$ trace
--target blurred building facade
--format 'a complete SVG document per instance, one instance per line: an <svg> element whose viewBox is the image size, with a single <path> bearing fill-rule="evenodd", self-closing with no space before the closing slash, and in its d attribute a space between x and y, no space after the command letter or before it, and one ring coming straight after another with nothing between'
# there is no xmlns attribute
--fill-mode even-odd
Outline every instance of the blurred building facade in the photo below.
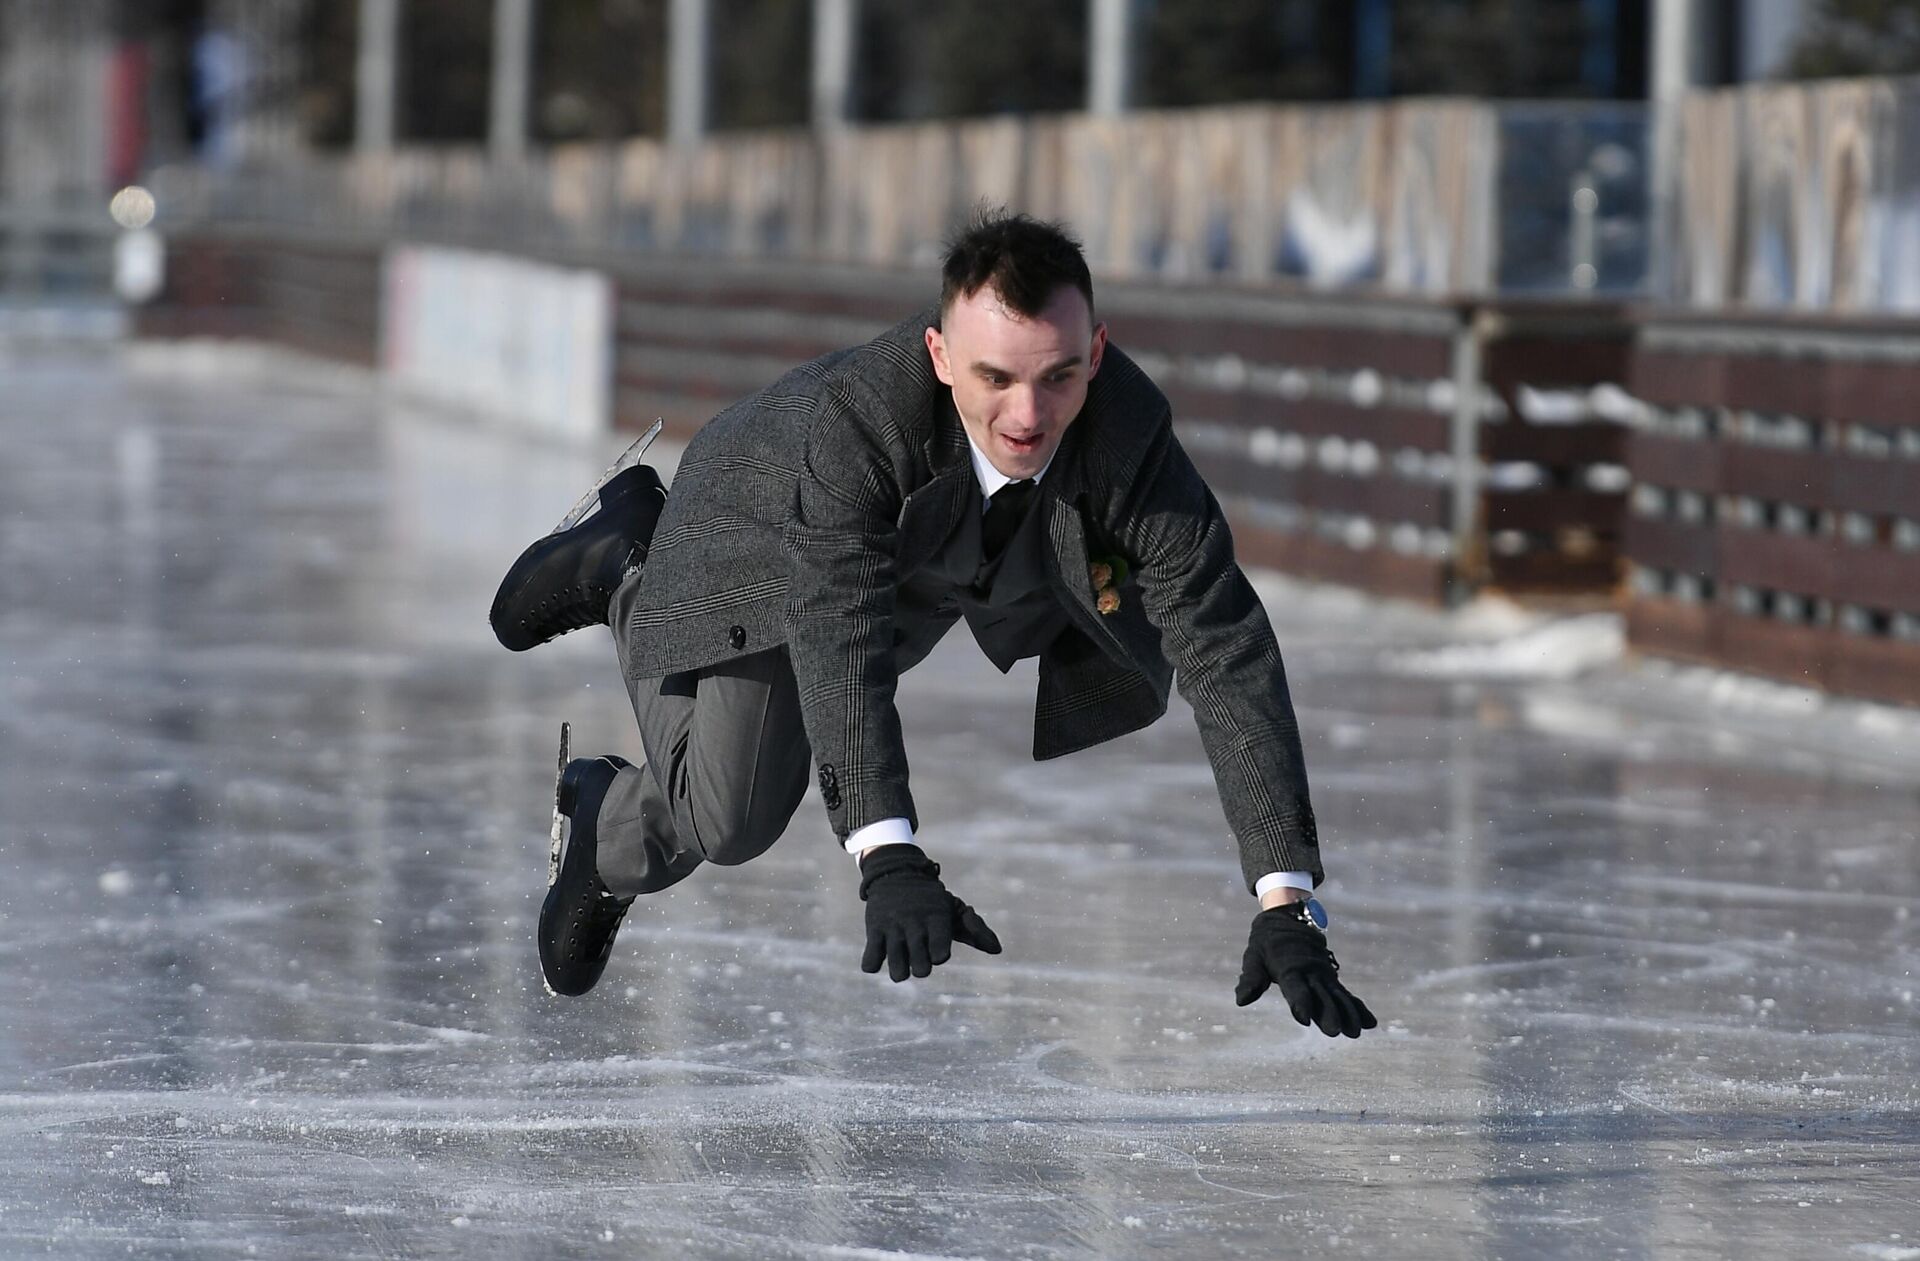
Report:
<svg viewBox="0 0 1920 1261"><path fill-rule="evenodd" d="M45 183L106 182L188 154L213 161L272 146L483 142L506 131L531 144L687 134L675 114L695 113L696 131L907 121L1020 113L1182 108L1262 101L1330 101L1426 96L1514 99L1646 100L1660 8L1687 9L1697 53L1689 82L1720 85L1786 74L1920 69L1902 39L1864 38L1846 24L1847 3L1802 0L1366 0L1069 0L1044 6L1008 0L931 7L908 0L59 0L7 0L0 8L0 43L9 59L0 92L0 181L16 193Z"/></svg>

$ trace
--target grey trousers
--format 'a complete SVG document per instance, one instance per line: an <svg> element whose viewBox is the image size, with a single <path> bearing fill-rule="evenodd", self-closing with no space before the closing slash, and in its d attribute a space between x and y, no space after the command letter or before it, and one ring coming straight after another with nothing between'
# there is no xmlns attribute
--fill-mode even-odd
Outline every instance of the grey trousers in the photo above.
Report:
<svg viewBox="0 0 1920 1261"><path fill-rule="evenodd" d="M785 648L781 646L701 670L627 682L646 757L645 765L621 770L610 788L597 820L597 865L611 892L621 897L659 891L685 878L704 862L738 865L760 855L784 832L808 787L810 762L795 679ZM623 627L638 592L640 574L634 574L615 593L609 610L612 627ZM628 664L625 635L613 635L624 675Z"/></svg>

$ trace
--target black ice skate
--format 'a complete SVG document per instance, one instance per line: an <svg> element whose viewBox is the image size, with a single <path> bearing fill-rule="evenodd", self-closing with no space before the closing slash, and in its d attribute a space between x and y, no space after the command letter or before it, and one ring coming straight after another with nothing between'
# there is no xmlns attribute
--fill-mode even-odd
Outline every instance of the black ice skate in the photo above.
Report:
<svg viewBox="0 0 1920 1261"><path fill-rule="evenodd" d="M616 756L569 760L569 728L563 723L547 892L538 923L538 952L546 987L555 995L578 996L594 987L604 970L619 926L633 899L613 896L597 873L595 823L604 798L617 773L631 764ZM571 821L563 840L562 816Z"/></svg>
<svg viewBox="0 0 1920 1261"><path fill-rule="evenodd" d="M662 427L658 421L632 445L549 535L530 545L513 564L500 585L490 611L490 622L499 641L511 651L524 651L576 629L607 623L607 608L614 590L630 570L642 564L667 493L656 471L638 462Z"/></svg>

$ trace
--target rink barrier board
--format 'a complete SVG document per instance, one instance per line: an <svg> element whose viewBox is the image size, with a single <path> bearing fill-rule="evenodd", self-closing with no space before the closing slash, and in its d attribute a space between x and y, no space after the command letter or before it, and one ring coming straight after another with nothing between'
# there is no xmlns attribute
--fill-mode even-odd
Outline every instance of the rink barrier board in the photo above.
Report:
<svg viewBox="0 0 1920 1261"><path fill-rule="evenodd" d="M1910 614L1920 614L1920 552L1907 553L1854 544L1831 537L1782 537L1770 532L1733 527L1723 529L1718 542L1719 574L1724 581L1775 587L1795 594Z"/></svg>
<svg viewBox="0 0 1920 1261"><path fill-rule="evenodd" d="M1452 404L1427 399L1436 387L1450 388L1463 308L1447 302L1323 295L1228 286L1172 287L1121 283L1096 281L1097 312L1168 395L1180 431L1200 463L1252 504L1290 505L1383 548L1413 526L1429 544L1449 527L1451 489L1445 482L1399 477L1383 465L1394 452L1415 451L1444 456L1452 446ZM1496 373L1478 439L1501 461L1540 464L1542 491L1482 490L1481 522L1498 522L1509 549L1469 548L1470 575L1449 556L1401 554L1378 564L1355 564L1371 545L1312 568L1373 589L1443 601L1466 585L1555 592L1608 591L1616 581L1621 494L1557 493L1556 486L1579 482L1588 465L1620 461L1621 428L1611 421L1544 426L1498 417L1501 390L1591 386L1630 341L1614 307L1566 310L1535 302L1515 304L1489 343L1488 364ZM928 277L907 271L817 272L645 261L622 267L618 287L615 415L621 427L634 428L661 417L683 439L724 405L769 383L793 364L871 336L936 295ZM1275 446L1327 440L1368 444L1371 470L1279 466L1270 457ZM1313 393L1282 396L1275 386L1287 377L1313 377ZM1202 429L1243 458L1203 457ZM1296 558L1318 558L1326 541L1306 531L1314 545L1291 549ZM1262 527L1281 534L1277 512Z"/></svg>
<svg viewBox="0 0 1920 1261"><path fill-rule="evenodd" d="M1444 527L1450 486L1380 476L1361 478L1312 467L1282 469L1250 457L1251 434L1280 426L1306 441L1339 438L1444 455L1451 441L1449 415L1402 399L1363 406L1341 397L1290 397L1190 379L1186 369L1238 359L1250 381L1263 364L1283 363L1320 372L1373 373L1391 386L1428 387L1448 377L1452 312L1444 306L1326 299L1328 328L1313 328L1315 298L1177 291L1101 283L1100 313L1126 329L1125 345L1161 382L1195 461L1222 495L1246 562L1433 604L1459 594L1465 567L1478 568L1467 585L1531 592L1604 594L1619 591L1623 556L1635 546L1662 548L1665 561L1712 564L1715 542L1694 532L1627 518L1626 492L1582 486L1586 471L1604 465L1625 471L1648 459L1683 483L1718 488L1723 470L1687 444L1600 416L1540 425L1520 419L1521 389L1583 391L1597 385L1636 386L1645 363L1679 399L1715 385L1755 399L1806 398L1811 378L1865 416L1903 395L1897 372L1880 364L1832 375L1815 360L1764 372L1688 353L1648 352L1637 335L1643 312L1606 304L1570 309L1547 303L1513 304L1483 347L1483 374L1491 399L1477 435L1485 462L1537 465L1538 489L1481 489L1478 553L1457 561L1347 545L1338 538L1272 523L1289 508L1374 522L1382 535L1395 524ZM801 314L856 321L876 332L916 297L914 285L887 276L882 292L829 300L815 287L798 294L764 283L626 287L638 303L665 304L687 295L707 323L652 335L659 349L725 349L759 370L721 374L682 365L679 374L635 374L628 383L662 397L697 393L702 403L684 413L687 432L785 361L850 343L847 324L800 336L786 329ZM1785 678L1809 678L1838 692L1913 702L1913 664L1906 646L1838 632L1792 636L1729 609L1707 614L1711 632L1677 638L1653 633L1645 616L1629 619L1636 647ZM1825 457L1836 503L1920 502L1900 477L1869 461L1832 453ZM1774 451L1739 451L1726 460L1731 485L1807 478L1805 462L1770 460ZM1839 551L1832 583L1814 589L1863 596L1907 580ZM1485 542L1499 531L1523 534L1529 544L1513 555L1494 552ZM1907 326L1896 320L1862 321L1874 336L1899 336ZM1202 426L1235 446L1210 453L1194 434ZM726 310L749 302L752 316L729 321ZM1833 334L1850 335L1851 321L1828 319ZM1417 332L1393 325L1420 318L1431 321ZM1225 304L1238 318L1201 313Z"/></svg>
<svg viewBox="0 0 1920 1261"><path fill-rule="evenodd" d="M1830 450L1791 451L1635 432L1629 444L1637 472L1653 484L1711 494L1742 494L1791 502L1822 510L1893 514L1920 506L1920 459L1876 459ZM1920 389L1919 372L1913 384Z"/></svg>
<svg viewBox="0 0 1920 1261"><path fill-rule="evenodd" d="M1592 392L1624 380L1633 351L1631 312L1620 302L1574 303L1536 299L1512 299L1483 309L1476 318L1484 328L1482 378L1498 404L1498 420L1483 419L1477 439L1483 475L1481 533L1491 544L1479 559L1486 571L1479 585L1522 593L1571 594L1613 591L1621 577L1620 546L1626 503L1625 428L1617 417L1601 413L1593 403ZM1536 420L1529 416L1528 396L1553 395L1572 408L1571 414ZM1524 470L1533 484L1521 488L1498 485L1498 471L1509 468Z"/></svg>
<svg viewBox="0 0 1920 1261"><path fill-rule="evenodd" d="M376 365L379 318L379 259L377 251L288 240L209 241L173 242L165 286L157 302L138 309L134 327L141 336L261 338L361 366Z"/></svg>
<svg viewBox="0 0 1920 1261"><path fill-rule="evenodd" d="M1287 371L1371 379L1405 395L1447 384L1460 310L1450 303L1125 285L1101 280L1100 310L1127 330L1126 345L1164 382L1177 416L1213 416L1223 425L1309 442L1328 439L1370 444L1374 459L1401 449L1446 455L1452 422L1444 407L1323 396L1283 399L1258 389L1257 374ZM793 363L856 341L938 296L928 278L916 272L844 272L787 265L730 269L699 261L602 262L615 282L612 419L617 428L637 429L661 417L681 440L727 403L767 384ZM342 314L342 299L296 283L309 260L340 262L351 251L296 246L271 235L230 234L224 239L176 243L178 282L143 326L159 332L169 310L192 310L191 331L267 335L365 363L374 353L366 344L379 320L356 309L373 297L377 263L364 250ZM1450 491L1443 482L1315 468L1291 470L1257 462L1265 484L1241 487L1253 501L1348 518L1349 535L1384 540L1398 527L1444 530ZM1524 555L1490 557L1476 582L1508 580L1518 586L1581 590L1609 580L1586 556ZM1611 537L1607 523L1579 520L1606 502L1577 498L1558 511L1537 497L1488 490L1484 517L1552 532L1571 520L1588 541ZM1459 565L1444 557L1403 556L1374 566L1348 558L1315 569L1356 574L1433 570L1449 580L1393 578L1383 589L1441 600L1464 579ZM1532 438L1529 425L1484 425L1485 440L1513 445L1516 456L1577 460L1566 430ZM1191 383L1183 375L1187 365L1202 373L1232 368L1246 378L1238 389ZM295 260L276 269L270 258L281 253ZM1317 557L1320 540L1295 552Z"/></svg>
<svg viewBox="0 0 1920 1261"><path fill-rule="evenodd" d="M615 260L607 264L615 285L614 415L616 428L638 430L661 418L670 437L684 442L710 417L735 400L768 385L791 366L872 337L911 310L937 300L937 289L920 276L856 273L822 284L819 270L776 266L742 271L700 263L667 262L638 267Z"/></svg>
<svg viewBox="0 0 1920 1261"><path fill-rule="evenodd" d="M1446 565L1381 549L1359 552L1339 542L1322 539L1293 530L1277 530L1261 526L1245 498L1222 495L1222 502L1231 522L1237 561L1244 565L1269 568L1303 577L1426 604L1440 604L1448 598L1450 577Z"/></svg>
<svg viewBox="0 0 1920 1261"><path fill-rule="evenodd" d="M1447 452L1450 443L1449 420L1444 414L1386 405L1362 410L1337 401L1308 398L1283 402L1286 431L1309 438L1333 437L1364 438L1388 449L1409 448L1432 453ZM1232 391L1171 381L1162 386L1176 417L1199 416L1253 429L1276 421L1276 401L1244 391Z"/></svg>
<svg viewBox="0 0 1920 1261"><path fill-rule="evenodd" d="M1863 362L1837 364L1809 353L1788 357L1729 354L1708 351L1692 354L1652 351L1635 356L1635 394L1647 401L1667 405L1695 404L1710 397L1715 405L1840 420L1887 421L1911 405L1912 368L1904 364Z"/></svg>
<svg viewBox="0 0 1920 1261"><path fill-rule="evenodd" d="M1625 619L1629 646L1636 651L1713 668L1738 670L1805 687L1885 703L1920 706L1920 644L1853 634L1833 628L1783 624L1739 614L1721 606L1635 595L1627 601Z"/></svg>
<svg viewBox="0 0 1920 1261"><path fill-rule="evenodd" d="M664 297L622 295L617 315L624 338L655 348L717 353L774 354L797 364L837 348L861 343L889 324L881 317L810 311L804 324L798 324L780 311L718 307L695 308Z"/></svg>
<svg viewBox="0 0 1920 1261"><path fill-rule="evenodd" d="M661 416L682 439L727 403L768 383L791 364L872 336L928 290L921 284L898 284L893 297L855 295L841 302L823 302L818 288L804 287L790 310L763 280L652 285L639 279L622 282L620 301L617 416L629 428ZM1451 350L1448 337L1377 329L1379 314L1357 304L1342 304L1366 317L1330 329L1306 327L1313 303L1236 294L1243 317L1174 319L1136 314L1159 296L1102 284L1101 314L1123 324L1131 348L1164 386L1177 417L1203 417L1252 432L1274 417L1278 402L1250 391L1187 384L1177 369L1155 371L1153 360L1222 362L1227 356L1301 356L1288 362L1321 371L1415 372L1423 385L1448 372ZM1445 486L1390 477L1344 476L1314 468L1288 470L1246 461L1196 459L1210 475L1250 502L1299 504L1310 512L1365 519L1379 537L1398 524L1445 530L1450 491ZM1446 452L1450 443L1450 417L1433 411L1309 398L1284 403L1288 432L1307 438L1361 437L1381 447ZM1297 571L1435 603L1446 599L1454 575L1449 563L1411 555L1356 564L1355 549L1304 537L1298 546L1273 552ZM1614 580L1611 556L1595 563L1525 556L1496 558L1491 566L1503 580L1533 589L1604 588ZM1489 516L1520 514L1550 532L1596 504L1612 520L1618 501L1580 501L1557 512L1532 498L1493 491ZM1521 454L1567 455L1564 434L1554 434ZM1450 328L1451 311L1420 310L1434 330ZM1357 337L1377 338L1381 354L1360 354ZM660 313L684 297L678 320L663 324ZM1613 531L1586 523L1587 538L1609 539ZM1529 426L1507 425L1500 431L1519 433ZM1204 295L1180 294L1184 306Z"/></svg>
<svg viewBox="0 0 1920 1261"><path fill-rule="evenodd" d="M1909 704L1920 703L1920 429L1910 401L1920 395L1920 326L1883 317L1850 321L1819 314L1795 320L1771 313L1707 317L1663 313L1644 322L1628 385L1646 409L1626 443L1638 508L1628 515L1624 551L1633 573L1628 642L1639 649L1732 667L1850 695Z"/></svg>
<svg viewBox="0 0 1920 1261"><path fill-rule="evenodd" d="M399 393L514 429L567 441L590 441L610 430L614 289L603 271L490 251L427 244L391 243L382 250L381 369Z"/></svg>
<svg viewBox="0 0 1920 1261"><path fill-rule="evenodd" d="M1310 467L1293 470L1278 470L1261 466L1245 458L1217 455L1210 451L1194 450L1188 452L1210 485L1219 493L1239 495L1251 501L1281 502L1385 521L1403 521L1439 528L1447 524L1450 505L1448 487L1431 483L1403 482L1398 479L1349 477Z"/></svg>
<svg viewBox="0 0 1920 1261"><path fill-rule="evenodd" d="M695 264L618 277L613 415L617 428L636 428L663 417L682 439L723 405L768 383L792 362L846 344L932 293L921 277L883 273L837 291L809 272L778 268L739 275ZM1369 373L1392 381L1394 373L1417 373L1413 385L1431 385L1447 370L1452 310L1443 304L1330 300L1322 314L1311 297L1154 291L1102 283L1102 310L1123 321L1144 358L1224 362L1228 356L1295 356L1285 361L1317 371ZM1311 397L1280 402L1247 389L1224 390L1167 381L1178 415L1218 413L1229 422L1255 426L1284 409L1288 431L1307 439L1346 436L1389 450L1401 448L1446 452L1450 418L1432 410ZM1445 492L1427 484L1271 469L1267 499L1298 502L1311 512L1349 514L1371 521L1377 538L1401 524L1439 529ZM232 313L233 298L266 271L217 256L205 268L222 294L185 294L186 304L230 314L210 317L197 331L243 335L272 317L278 337L325 352L339 348L326 334L339 323L364 330L365 319L329 320L309 294L299 314L277 315L297 294L273 302L253 294L246 313ZM1551 531L1569 528L1588 550L1611 537L1607 525L1577 518L1609 504L1589 499L1556 513L1536 496L1488 490L1486 515L1513 528L1539 525L1528 552L1559 547ZM1581 589L1607 582L1604 561L1526 554L1486 556L1482 581L1524 588ZM1486 425L1484 439L1513 447L1512 457L1575 459L1566 429L1535 438L1531 425ZM682 316L676 329L662 317L678 304ZM368 350L349 346L343 356L365 362ZM1332 327L1315 329L1307 322L1322 316ZM277 241L260 241L257 248L282 251Z"/></svg>

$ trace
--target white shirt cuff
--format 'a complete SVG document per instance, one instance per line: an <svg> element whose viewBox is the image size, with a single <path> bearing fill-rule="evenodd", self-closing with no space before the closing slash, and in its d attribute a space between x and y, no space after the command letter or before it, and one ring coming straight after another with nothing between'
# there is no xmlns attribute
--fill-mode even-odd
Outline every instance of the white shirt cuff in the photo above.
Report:
<svg viewBox="0 0 1920 1261"><path fill-rule="evenodd" d="M1314 887L1312 876L1310 872L1291 871L1270 873L1259 878L1254 885L1254 896L1261 897L1274 889L1285 888L1303 890L1311 893Z"/></svg>
<svg viewBox="0 0 1920 1261"><path fill-rule="evenodd" d="M880 845L914 843L914 834L907 820L903 816L878 820L854 831L845 839L844 846L849 854L858 858L863 850Z"/></svg>

